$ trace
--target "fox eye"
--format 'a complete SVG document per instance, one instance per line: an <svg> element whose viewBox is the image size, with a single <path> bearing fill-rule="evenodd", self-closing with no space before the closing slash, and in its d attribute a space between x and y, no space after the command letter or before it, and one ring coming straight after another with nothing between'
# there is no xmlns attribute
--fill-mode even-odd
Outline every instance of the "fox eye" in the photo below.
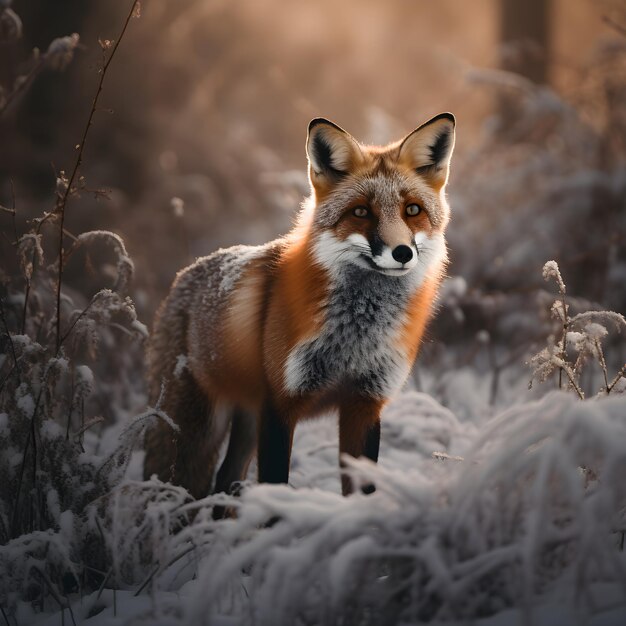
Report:
<svg viewBox="0 0 626 626"><path fill-rule="evenodd" d="M366 207L362 206L358 206L353 209L353 213L356 217L363 218L368 216L369 215L369 211Z"/></svg>
<svg viewBox="0 0 626 626"><path fill-rule="evenodd" d="M416 216L420 213L422 209L421 208L418 204L412 203L408 205L407 204L406 211L407 215L412 216Z"/></svg>

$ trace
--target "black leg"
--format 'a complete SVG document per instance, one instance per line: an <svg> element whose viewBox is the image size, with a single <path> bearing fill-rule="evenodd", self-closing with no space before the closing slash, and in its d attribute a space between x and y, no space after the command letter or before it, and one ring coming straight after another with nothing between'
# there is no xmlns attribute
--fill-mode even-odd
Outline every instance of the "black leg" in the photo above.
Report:
<svg viewBox="0 0 626 626"><path fill-rule="evenodd" d="M366 436L363 455L376 463L378 459L380 443L380 437L381 427L380 420L378 420L368 429ZM375 492L375 487L372 483L371 484L363 485L361 489L364 494L369 494Z"/></svg>
<svg viewBox="0 0 626 626"><path fill-rule="evenodd" d="M213 493L225 492L234 495L238 495L241 488L241 482L245 479L251 459L254 453L257 440L257 420L256 415L235 407L231 415L231 428L227 453L217 474ZM234 515L234 510L222 506L216 505L213 510L213 519L219 519Z"/></svg>
<svg viewBox="0 0 626 626"><path fill-rule="evenodd" d="M262 412L259 427L258 450L258 478L260 483L288 483L290 459L293 437L293 427L286 416L280 415L271 404L267 403Z"/></svg>
<svg viewBox="0 0 626 626"><path fill-rule="evenodd" d="M380 435L380 413L383 402L378 399L360 396L356 396L345 400L340 407L339 427L340 435L340 454L348 454L356 458L364 456L375 462L378 458ZM342 473L342 494L347 495L353 492L354 488L351 478L346 473ZM361 489L366 493L371 493L374 489L373 485L366 485ZM340 467L344 463L340 461Z"/></svg>
<svg viewBox="0 0 626 626"><path fill-rule="evenodd" d="M374 462L377 462L379 453L381 427L380 418L367 430L364 448L363 455Z"/></svg>
<svg viewBox="0 0 626 626"><path fill-rule="evenodd" d="M250 461L254 453L257 440L257 419L255 415L236 407L232 412L231 421L231 428L227 453L217 474L215 483L214 492L223 492L230 493L231 484L245 479Z"/></svg>

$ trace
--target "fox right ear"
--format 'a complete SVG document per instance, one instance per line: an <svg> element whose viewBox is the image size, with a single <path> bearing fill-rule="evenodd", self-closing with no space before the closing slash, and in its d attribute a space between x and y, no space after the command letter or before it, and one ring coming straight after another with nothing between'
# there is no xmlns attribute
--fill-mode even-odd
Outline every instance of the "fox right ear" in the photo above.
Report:
<svg viewBox="0 0 626 626"><path fill-rule="evenodd" d="M407 136L400 145L399 160L415 171L427 177L437 188L443 186L447 181L451 156L454 148L455 138L455 117L450 113L442 113L429 120Z"/></svg>
<svg viewBox="0 0 626 626"><path fill-rule="evenodd" d="M362 158L361 151L357 142L345 131L335 124L323 118L316 118L309 123L306 148L309 165L309 174L312 185L316 188L320 186L328 187L344 177Z"/></svg>

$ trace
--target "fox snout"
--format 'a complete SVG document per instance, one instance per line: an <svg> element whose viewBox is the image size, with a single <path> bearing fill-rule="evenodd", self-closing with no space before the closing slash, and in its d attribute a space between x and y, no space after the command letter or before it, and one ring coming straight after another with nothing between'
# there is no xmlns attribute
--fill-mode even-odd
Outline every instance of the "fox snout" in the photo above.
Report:
<svg viewBox="0 0 626 626"><path fill-rule="evenodd" d="M412 249L408 245L401 244L392 249L392 255L393 259L400 263L405 264L412 260L414 254Z"/></svg>
<svg viewBox="0 0 626 626"><path fill-rule="evenodd" d="M411 231L400 224L394 227L380 228L369 242L372 255L372 259L379 268L388 269L408 269L414 266L417 261L418 251L414 240Z"/></svg>
<svg viewBox="0 0 626 626"><path fill-rule="evenodd" d="M372 247L372 261L377 269L390 270L407 270L412 268L417 262L417 258L418 252L416 246L402 243L394 246L385 245Z"/></svg>

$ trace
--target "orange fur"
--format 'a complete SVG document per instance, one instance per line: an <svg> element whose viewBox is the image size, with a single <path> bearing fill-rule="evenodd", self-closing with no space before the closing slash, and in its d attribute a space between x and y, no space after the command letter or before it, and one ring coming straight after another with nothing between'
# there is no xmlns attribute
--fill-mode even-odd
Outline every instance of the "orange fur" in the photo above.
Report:
<svg viewBox="0 0 626 626"><path fill-rule="evenodd" d="M181 429L177 441L164 425L149 436L144 472L147 477L154 473L187 486L194 495L204 495L210 482L224 430L215 415L215 406L231 407L233 426L228 451L217 478L217 489L227 489L231 481L242 479L257 441L259 478L271 482L286 482L294 429L298 421L332 409L339 413L340 453L377 459L380 430L380 413L391 392L403 382L417 354L445 266L444 230L450 214L443 194L454 137L454 120L450 114L441 114L400 141L385 147L363 146L337 126L323 119L311 122L307 146L312 199L291 235L257 248L240 247L220 251L197 262L179 274L166 301L158 311L149 353L152 394L165 382L164 406ZM335 363L344 354L357 355L366 362ZM353 490L348 476L341 477L344 494ZM377 310L388 316L377 326ZM408 212L413 203L421 209L416 215ZM383 276L408 276L404 282ZM363 291L363 285L372 285L373 292Z"/></svg>

